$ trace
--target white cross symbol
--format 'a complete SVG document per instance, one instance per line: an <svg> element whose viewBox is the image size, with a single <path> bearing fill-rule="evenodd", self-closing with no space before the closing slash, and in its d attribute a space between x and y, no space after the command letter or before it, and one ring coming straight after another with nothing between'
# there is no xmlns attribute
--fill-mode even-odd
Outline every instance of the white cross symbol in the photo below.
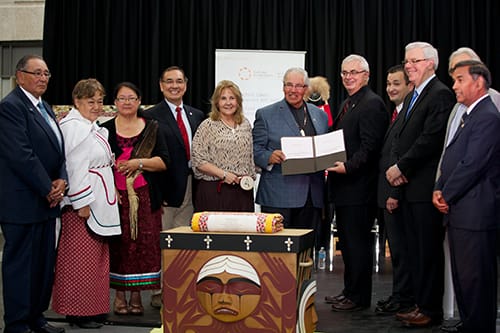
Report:
<svg viewBox="0 0 500 333"><path fill-rule="evenodd" d="M167 247L170 248L171 246L172 241L173 243L173 239L170 235L170 233L165 239L165 240L167 243Z"/></svg>
<svg viewBox="0 0 500 333"><path fill-rule="evenodd" d="M246 250L249 251L250 249L250 245L253 241L250 238L250 236L246 236L246 239L243 241L246 245Z"/></svg>
<svg viewBox="0 0 500 333"><path fill-rule="evenodd" d="M284 242L287 246L287 251L289 252L291 251L291 247L293 243L293 242L290 237Z"/></svg>
<svg viewBox="0 0 500 333"><path fill-rule="evenodd" d="M204 242L206 243L206 249L210 249L210 244L213 240L211 239L209 235L208 235L204 238Z"/></svg>

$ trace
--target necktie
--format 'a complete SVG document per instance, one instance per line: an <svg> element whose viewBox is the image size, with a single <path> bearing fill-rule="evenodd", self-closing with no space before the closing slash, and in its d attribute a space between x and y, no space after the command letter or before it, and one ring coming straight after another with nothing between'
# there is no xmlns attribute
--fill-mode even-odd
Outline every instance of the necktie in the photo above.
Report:
<svg viewBox="0 0 500 333"><path fill-rule="evenodd" d="M186 128L182 118L182 108L180 107L176 107L176 114L177 112L176 119L177 123L181 133L182 139L183 139L186 151L186 155L189 162L190 159L190 149L189 140Z"/></svg>
<svg viewBox="0 0 500 333"><path fill-rule="evenodd" d="M350 105L350 98L347 98L344 104L343 108L341 112L336 119L336 123L337 127L338 125L341 121L345 115L348 110L348 109Z"/></svg>
<svg viewBox="0 0 500 333"><path fill-rule="evenodd" d="M37 105L43 117L54 133L56 137L61 148L62 148L62 140L61 135L54 119L51 118L47 111L42 102L39 102Z"/></svg>
<svg viewBox="0 0 500 333"><path fill-rule="evenodd" d="M464 114L462 116L460 124L460 128L463 128L466 122L468 117L469 117L469 114L466 112L464 112Z"/></svg>
<svg viewBox="0 0 500 333"><path fill-rule="evenodd" d="M411 112L412 107L418 96L418 94L416 90L414 90L411 100L409 105L408 110L406 114L406 117L404 118L408 119Z"/></svg>
<svg viewBox="0 0 500 333"><path fill-rule="evenodd" d="M392 114L391 119L391 124L395 121L398 115L397 108L395 108Z"/></svg>
<svg viewBox="0 0 500 333"><path fill-rule="evenodd" d="M467 121L467 119L470 115L466 113L465 111L460 119L460 123L454 134L454 135L451 141L450 142L458 136L462 129L465 125Z"/></svg>
<svg viewBox="0 0 500 333"><path fill-rule="evenodd" d="M39 102L37 105L40 111L40 112L44 118L47 123L52 127L52 124L50 120L50 117L42 102Z"/></svg>

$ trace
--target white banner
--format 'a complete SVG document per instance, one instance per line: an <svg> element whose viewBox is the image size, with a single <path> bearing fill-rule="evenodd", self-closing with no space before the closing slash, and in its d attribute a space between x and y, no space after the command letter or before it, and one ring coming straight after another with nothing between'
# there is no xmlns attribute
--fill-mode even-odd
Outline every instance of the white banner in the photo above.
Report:
<svg viewBox="0 0 500 333"><path fill-rule="evenodd" d="M215 84L222 80L230 80L236 83L239 87L243 96L243 110L245 115L253 126L256 110L264 106L283 99L283 75L288 68L295 67L305 68L305 51L280 51L258 50L243 50L217 49L215 59L216 59L215 70Z"/></svg>

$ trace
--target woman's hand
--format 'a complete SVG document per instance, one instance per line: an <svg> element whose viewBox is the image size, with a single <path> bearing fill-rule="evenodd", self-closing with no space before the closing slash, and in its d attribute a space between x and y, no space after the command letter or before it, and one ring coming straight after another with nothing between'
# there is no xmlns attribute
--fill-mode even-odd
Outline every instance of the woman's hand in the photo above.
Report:
<svg viewBox="0 0 500 333"><path fill-rule="evenodd" d="M130 160L121 160L117 162L117 168L118 172L119 172L126 177L127 177L135 173L139 168L140 164L140 160L138 159L132 159Z"/></svg>
<svg viewBox="0 0 500 333"><path fill-rule="evenodd" d="M78 216L84 218L84 219L88 219L90 216L90 206L88 205L83 207L79 209L78 210Z"/></svg>

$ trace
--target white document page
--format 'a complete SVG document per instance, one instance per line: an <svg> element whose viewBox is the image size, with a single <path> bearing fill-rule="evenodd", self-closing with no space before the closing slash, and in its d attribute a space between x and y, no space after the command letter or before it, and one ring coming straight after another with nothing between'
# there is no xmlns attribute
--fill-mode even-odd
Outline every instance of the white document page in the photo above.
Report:
<svg viewBox="0 0 500 333"><path fill-rule="evenodd" d="M318 157L332 154L345 151L344 138L342 129L336 131L325 134L315 136L314 138L316 154L316 157Z"/></svg>
<svg viewBox="0 0 500 333"><path fill-rule="evenodd" d="M281 137L281 146L282 150L286 157L286 159L290 159L313 158L314 156L314 151L312 141L312 137Z"/></svg>

